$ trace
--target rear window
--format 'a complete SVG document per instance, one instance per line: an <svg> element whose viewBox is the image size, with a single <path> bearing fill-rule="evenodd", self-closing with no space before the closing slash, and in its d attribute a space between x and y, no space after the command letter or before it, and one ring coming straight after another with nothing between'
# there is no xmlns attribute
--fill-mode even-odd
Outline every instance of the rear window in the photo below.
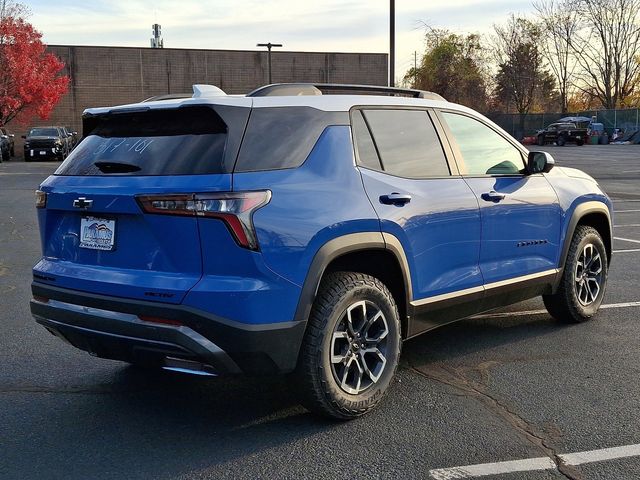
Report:
<svg viewBox="0 0 640 480"><path fill-rule="evenodd" d="M163 109L112 113L84 119L84 139L54 173L58 175L182 175L227 173L231 171L233 161L229 161L229 157L235 158L248 113L248 109L217 106L215 110L207 105L172 109ZM219 110L232 124L232 130L219 114Z"/></svg>
<svg viewBox="0 0 640 480"><path fill-rule="evenodd" d="M31 129L28 136L59 136L59 131L55 128L33 128L35 129Z"/></svg>
<svg viewBox="0 0 640 480"><path fill-rule="evenodd" d="M294 168L300 166L305 160L325 128L330 125L350 125L347 112L326 112L310 107L262 107L253 109L251 114L236 166L235 172L242 172Z"/></svg>

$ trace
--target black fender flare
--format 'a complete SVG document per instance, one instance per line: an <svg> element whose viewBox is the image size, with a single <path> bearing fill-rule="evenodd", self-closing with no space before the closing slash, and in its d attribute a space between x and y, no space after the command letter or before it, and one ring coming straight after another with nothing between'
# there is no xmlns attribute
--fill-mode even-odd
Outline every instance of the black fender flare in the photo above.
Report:
<svg viewBox="0 0 640 480"><path fill-rule="evenodd" d="M316 253L312 261L303 284L294 319L298 321L307 321L321 281L325 271L332 261L346 254L356 252L371 250L384 250L389 251L395 256L402 271L406 295L406 306L408 310L412 296L411 276L408 261L401 243L393 234L377 232L362 232L349 234L337 237L325 243Z"/></svg>
<svg viewBox="0 0 640 480"><path fill-rule="evenodd" d="M590 214L598 214L603 215L607 218L607 222L609 230L609 238L603 238L605 245L609 251L609 256L608 261L610 264L611 258L613 235L611 216L610 212L606 204L600 201L587 201L577 206L573 212L567 228L562 248L559 267L560 271L557 284L562 276L571 242L576 229L581 219ZM609 246L605 243L609 240Z"/></svg>

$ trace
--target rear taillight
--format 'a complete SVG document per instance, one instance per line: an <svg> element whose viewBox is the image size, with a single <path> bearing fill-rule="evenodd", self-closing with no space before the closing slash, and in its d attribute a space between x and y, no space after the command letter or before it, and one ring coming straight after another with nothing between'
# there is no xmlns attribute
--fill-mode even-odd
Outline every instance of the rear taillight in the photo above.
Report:
<svg viewBox="0 0 640 480"><path fill-rule="evenodd" d="M136 198L144 213L155 214L190 216L214 218L224 221L236 241L240 246L253 250L258 250L258 244L252 220L252 216L255 211L268 203L271 198L271 193L268 189L264 191L238 192L195 194L141 195Z"/></svg>
<svg viewBox="0 0 640 480"><path fill-rule="evenodd" d="M35 193L35 202L36 208L44 208L46 207L47 199L47 193L40 190L36 190Z"/></svg>

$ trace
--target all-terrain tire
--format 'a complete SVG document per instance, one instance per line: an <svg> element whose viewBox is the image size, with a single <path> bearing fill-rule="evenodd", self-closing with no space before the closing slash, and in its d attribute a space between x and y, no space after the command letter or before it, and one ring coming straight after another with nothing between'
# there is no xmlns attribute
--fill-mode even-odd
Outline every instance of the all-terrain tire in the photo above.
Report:
<svg viewBox="0 0 640 480"><path fill-rule="evenodd" d="M561 322L568 323L580 323L591 319L597 312L602 302L606 287L608 271L608 260L605 247L600 234L592 227L581 225L576 228L567 256L563 273L558 290L555 294L543 295L543 299L545 306L552 317ZM586 304L581 300L579 291L584 292L575 280L585 272L585 262L581 262L581 258L584 258L585 250L591 248L599 255L601 272L598 278L598 289L597 294L593 294L592 287L588 287L591 293L587 293L587 299L592 301ZM594 272L599 266L591 262Z"/></svg>
<svg viewBox="0 0 640 480"><path fill-rule="evenodd" d="M295 374L296 383L301 396L301 403L312 412L335 419L346 420L360 416L377 407L389 388L398 365L401 348L401 328L397 306L388 288L378 279L366 274L351 272L334 272L325 276L322 281L310 315ZM363 326L369 318L377 317L376 323L369 323L380 331L384 326L382 321L386 322L387 334L383 337L384 347L377 343L378 352L384 352L385 363L379 362L377 366L383 365L376 381L364 375L363 386L368 380L369 386L363 390L349 393L344 380L352 377L338 375L338 368L345 372L349 355L354 356L355 372L361 371L360 365L366 365L372 360L364 361L369 344L360 351L351 352L353 339L345 339L346 353L336 347L342 346L340 341L341 327L347 324L347 319L353 319L352 323L355 331L357 315L362 315ZM361 330L362 334L361 339L370 337L368 331ZM335 358L343 356L344 362L336 362ZM374 372L369 363L367 370ZM364 304L363 314L359 313Z"/></svg>
<svg viewBox="0 0 640 480"><path fill-rule="evenodd" d="M566 143L566 139L564 135L561 135L557 137L557 142L556 142L558 146L564 146Z"/></svg>

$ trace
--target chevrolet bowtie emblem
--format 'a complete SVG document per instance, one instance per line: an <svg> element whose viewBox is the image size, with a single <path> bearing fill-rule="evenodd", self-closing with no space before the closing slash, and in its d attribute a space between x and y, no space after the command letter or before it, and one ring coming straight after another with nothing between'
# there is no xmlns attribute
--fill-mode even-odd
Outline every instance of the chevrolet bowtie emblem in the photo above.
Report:
<svg viewBox="0 0 640 480"><path fill-rule="evenodd" d="M89 199L89 200L84 197L78 197L80 198L74 200L73 203L73 207L78 208L84 209L88 209L92 207L93 202L94 201Z"/></svg>

